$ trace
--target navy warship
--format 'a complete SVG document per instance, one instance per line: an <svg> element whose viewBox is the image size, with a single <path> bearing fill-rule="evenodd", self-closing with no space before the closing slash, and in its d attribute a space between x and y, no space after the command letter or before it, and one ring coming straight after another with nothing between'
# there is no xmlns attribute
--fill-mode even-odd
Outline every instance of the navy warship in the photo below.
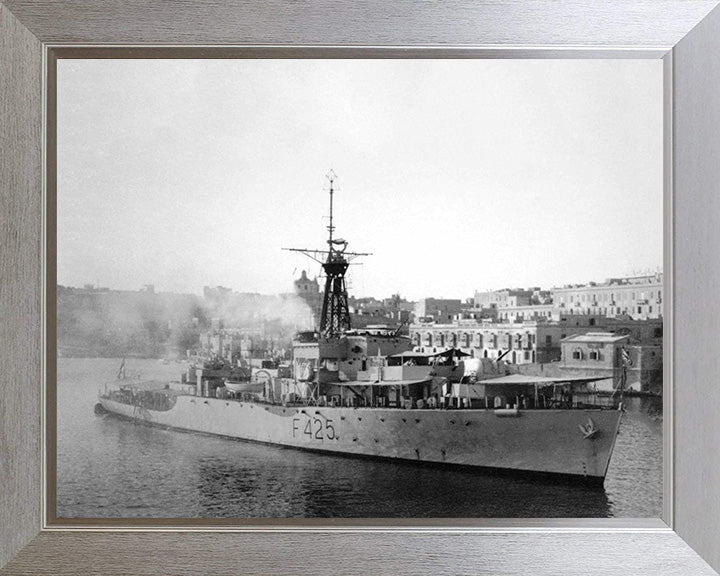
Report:
<svg viewBox="0 0 720 576"><path fill-rule="evenodd" d="M520 474L550 475L602 486L611 459L622 416L622 394L601 398L591 395L589 384L598 378L547 378L505 373L500 363L486 360L471 362L462 351L452 348L429 354L414 350L409 338L390 328L352 329L345 276L352 259L370 254L347 251L348 242L333 235L333 174L330 178L330 214L326 249L285 248L307 255L321 265L326 278L318 330L296 333L291 365L253 371L209 361L190 367L181 382L140 384L120 378L100 392L95 412L112 414L151 425L332 454L408 461L426 464L477 468Z"/></svg>

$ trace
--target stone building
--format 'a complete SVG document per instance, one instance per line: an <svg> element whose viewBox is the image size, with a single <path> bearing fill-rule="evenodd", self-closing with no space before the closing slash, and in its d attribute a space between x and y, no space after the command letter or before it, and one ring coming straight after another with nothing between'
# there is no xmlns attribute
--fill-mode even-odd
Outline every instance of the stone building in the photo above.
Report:
<svg viewBox="0 0 720 576"><path fill-rule="evenodd" d="M560 360L560 339L562 328L557 324L530 322L517 324L467 321L457 321L452 323L434 324L413 324L410 328L410 335L416 350L423 352L437 352L456 347L474 358L485 358L496 359L502 356L503 360L511 364L545 363Z"/></svg>
<svg viewBox="0 0 720 576"><path fill-rule="evenodd" d="M627 346L629 335L618 335L608 332L590 332L582 335L575 335L565 338L561 342L562 357L560 367L567 375L583 376L608 377L609 381L598 385L599 388L612 389L618 385L622 358L621 350Z"/></svg>
<svg viewBox="0 0 720 576"><path fill-rule="evenodd" d="M319 326L319 320L322 309L322 297L319 284L316 277L311 280L307 275L306 271L302 270L300 278L294 280L294 292L299 297L307 304L312 314L312 318L307 319L308 326Z"/></svg>
<svg viewBox="0 0 720 576"><path fill-rule="evenodd" d="M417 301L414 306L415 320L419 321L423 319L438 322L446 322L451 321L456 315L460 313L468 306L458 299L450 299L424 298Z"/></svg>
<svg viewBox="0 0 720 576"><path fill-rule="evenodd" d="M551 293L538 287L525 289L506 289L482 292L476 291L473 300L473 309L481 315L478 317L492 317L501 322L512 323L520 323L531 321L557 320L560 312L553 306Z"/></svg>
<svg viewBox="0 0 720 576"><path fill-rule="evenodd" d="M527 321L550 320L560 320L560 315L559 310L552 304L543 304L541 305L508 306L496 310L496 316L498 321L512 323L522 323Z"/></svg>
<svg viewBox="0 0 720 576"><path fill-rule="evenodd" d="M553 289L553 302L562 312L573 314L593 314L614 317L625 315L637 320L654 319L663 318L663 273L649 275L608 279L602 283L591 282L585 285L570 285Z"/></svg>
<svg viewBox="0 0 720 576"><path fill-rule="evenodd" d="M352 326L355 328L365 327L370 324L386 324L396 326L410 321L416 303L408 301L396 294L391 297L380 300L370 297L357 298L355 297L349 297L349 307L351 315Z"/></svg>
<svg viewBox="0 0 720 576"><path fill-rule="evenodd" d="M242 335L239 331L220 327L214 327L210 330L199 335L200 355L206 357L215 357L222 358L231 362L240 356L241 349Z"/></svg>
<svg viewBox="0 0 720 576"><path fill-rule="evenodd" d="M638 362L647 368L652 364L655 371L659 369L660 373L644 374L641 379L645 388L651 387L650 379L659 378L661 382L663 323L661 319L635 320L628 317L612 318L587 315L554 314L552 319L542 318L520 322L462 320L440 323L415 323L410 326L410 335L416 350L424 352L436 352L452 348L458 348L472 357L496 359L501 356L508 363L518 365L558 363L562 357L562 341L590 333L607 332L628 342L638 356Z"/></svg>
<svg viewBox="0 0 720 576"><path fill-rule="evenodd" d="M474 308L482 309L491 308L500 308L520 306L527 306L531 304L531 299L533 295L533 290L517 289L501 289L503 290L485 291L476 291L473 300Z"/></svg>
<svg viewBox="0 0 720 576"><path fill-rule="evenodd" d="M642 343L633 340L630 335L622 335L606 332L590 332L583 335L577 335L565 338L561 341L562 356L560 367L561 373L574 376L605 376L609 379L595 383L598 389L606 391L614 389L619 385L624 368L627 378L625 385L627 390L660 393L662 389L662 346L648 342Z"/></svg>

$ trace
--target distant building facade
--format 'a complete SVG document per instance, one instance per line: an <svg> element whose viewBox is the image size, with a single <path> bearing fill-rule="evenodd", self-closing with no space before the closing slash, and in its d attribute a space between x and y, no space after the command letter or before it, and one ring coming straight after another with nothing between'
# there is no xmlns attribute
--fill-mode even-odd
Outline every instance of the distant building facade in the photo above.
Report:
<svg viewBox="0 0 720 576"><path fill-rule="evenodd" d="M322 310L322 298L319 284L316 276L311 280L307 275L306 271L302 270L300 278L294 280L294 293L306 303L310 311L306 322L308 326L313 326L318 327Z"/></svg>
<svg viewBox="0 0 720 576"><path fill-rule="evenodd" d="M199 341L200 347L199 354L205 357L218 357L229 361L233 361L240 356L242 335L236 331L222 328L214 328L211 330L200 334Z"/></svg>
<svg viewBox="0 0 720 576"><path fill-rule="evenodd" d="M480 292L476 290L473 300L473 308L479 318L495 318L498 322L515 323L521 323L531 321L557 320L560 314L553 305L551 293L538 287L524 289L506 289Z"/></svg>
<svg viewBox="0 0 720 576"><path fill-rule="evenodd" d="M388 298L380 300L370 297L357 298L350 296L349 305L351 316L351 323L353 328L364 328L376 324L384 324L388 326L398 327L403 326L400 333L406 334L407 330L404 326L410 323L414 311L415 303L402 298L398 293Z"/></svg>
<svg viewBox="0 0 720 576"><path fill-rule="evenodd" d="M545 363L560 360L560 340L562 329L559 325L533 322L517 324L481 322L462 320L451 323L423 324L413 324L410 328L410 335L416 350L423 352L437 352L456 347L474 358L485 358L496 359L502 356L503 360L511 364Z"/></svg>
<svg viewBox="0 0 720 576"><path fill-rule="evenodd" d="M414 306L415 320L420 321L423 319L438 322L446 322L451 320L468 306L459 299L450 299L424 298L417 301Z"/></svg>
<svg viewBox="0 0 720 576"><path fill-rule="evenodd" d="M500 357L508 363L517 365L559 363L563 355L563 342L577 336L603 331L621 339L640 351L632 352L638 355L638 365L651 366L653 358L662 364L662 342L663 324L662 319L634 320L628 317L610 318L601 316L560 314L554 311L551 319L539 315L539 320L528 320L521 322L466 320L438 323L415 323L410 326L410 335L416 350L424 352L436 352L452 348L458 348L472 357L496 359ZM656 375L642 375L643 382L647 381Z"/></svg>
<svg viewBox="0 0 720 576"><path fill-rule="evenodd" d="M291 347L291 335L279 334L270 336L257 332L234 328L221 328L211 330L201 333L199 339L200 345L199 354L206 358L220 358L232 363L257 359L289 359Z"/></svg>
<svg viewBox="0 0 720 576"><path fill-rule="evenodd" d="M187 350L196 346L198 334L207 324L207 315L203 308L201 299L197 295L157 292L152 285L146 285L140 290L117 290L89 285L80 288L57 285L57 336L59 353L67 356L152 357L184 356Z"/></svg>
<svg viewBox="0 0 720 576"><path fill-rule="evenodd" d="M569 376L579 376L607 378L607 380L596 383L597 389L612 390L619 385L622 362L622 350L629 340L629 335L618 335L608 332L591 332L581 335L575 335L565 338L561 342L562 356L560 369Z"/></svg>
<svg viewBox="0 0 720 576"><path fill-rule="evenodd" d="M473 299L474 308L484 309L487 308L501 308L523 306L530 306L533 295L533 290L519 289L504 289L492 291L476 292Z"/></svg>
<svg viewBox="0 0 720 576"><path fill-rule="evenodd" d="M496 316L499 322L521 323L529 321L552 320L558 321L560 318L560 311L552 304L544 304L540 305L534 305L512 306L496 309Z"/></svg>
<svg viewBox="0 0 720 576"><path fill-rule="evenodd" d="M592 314L613 317L625 315L637 320L654 319L663 318L663 273L654 274L633 277L611 278L602 283L591 283L584 285L565 286L553 289L553 303L560 310L569 314Z"/></svg>
<svg viewBox="0 0 720 576"><path fill-rule="evenodd" d="M576 335L563 339L561 343L562 355L560 369L562 373L574 376L590 376L605 377L606 379L596 383L598 390L612 390L619 386L624 370L627 378L625 385L626 390L662 393L662 345L650 342L641 343L632 339L630 335L622 335L606 332L590 332L583 335Z"/></svg>

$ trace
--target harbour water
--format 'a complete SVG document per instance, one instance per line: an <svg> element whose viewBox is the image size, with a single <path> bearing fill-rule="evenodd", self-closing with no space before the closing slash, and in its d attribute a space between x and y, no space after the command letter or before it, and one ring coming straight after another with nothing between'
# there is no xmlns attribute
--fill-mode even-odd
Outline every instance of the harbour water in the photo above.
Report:
<svg viewBox="0 0 720 576"><path fill-rule="evenodd" d="M604 489L559 484L551 480L513 478L474 471L441 469L418 465L332 456L148 427L110 416L96 417L93 411L99 387L115 378L120 359L58 358L58 472L57 476L58 516L62 518L284 518L337 518L348 517L373 518L648 517L659 517L662 505L662 425L657 398L629 398ZM162 380L178 379L186 364L133 359L126 362L126 376Z"/></svg>

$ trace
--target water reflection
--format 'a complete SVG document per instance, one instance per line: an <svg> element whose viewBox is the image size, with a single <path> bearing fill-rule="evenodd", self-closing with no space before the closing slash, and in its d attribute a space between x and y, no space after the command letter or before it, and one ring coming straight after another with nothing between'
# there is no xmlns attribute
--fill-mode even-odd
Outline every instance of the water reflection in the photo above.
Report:
<svg viewBox="0 0 720 576"><path fill-rule="evenodd" d="M546 480L514 478L468 470L441 469L413 464L361 460L305 453L265 446L255 447L244 445L236 450L243 455L240 463L217 457L205 457L198 461L198 493L204 516L253 517L355 517L380 518L403 517L414 518L507 517L606 517L611 515L609 500L604 490L576 485L565 485ZM263 464L252 462L253 453L258 448L262 451Z"/></svg>

